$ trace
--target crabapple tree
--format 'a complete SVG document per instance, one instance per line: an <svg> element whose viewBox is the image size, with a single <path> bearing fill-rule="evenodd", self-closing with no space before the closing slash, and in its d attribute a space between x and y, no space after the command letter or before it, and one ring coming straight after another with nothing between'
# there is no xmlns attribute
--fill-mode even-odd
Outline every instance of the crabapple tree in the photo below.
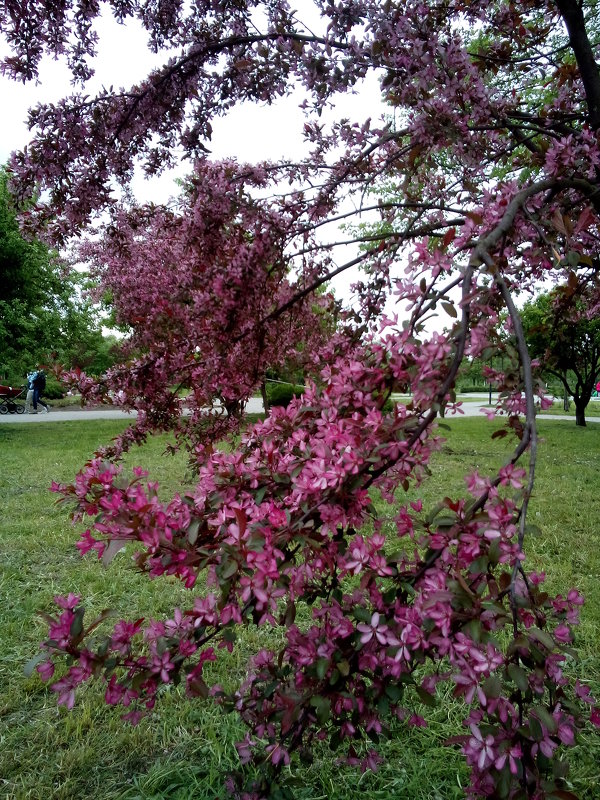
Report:
<svg viewBox="0 0 600 800"><path fill-rule="evenodd" d="M216 398L225 409L237 411L264 377L267 369L294 362L300 368L315 368L326 340L332 333L324 323L331 319L334 306L332 295L308 293L300 300L288 275L288 262L281 256L283 233L282 222L240 191L232 197L226 187L233 164L206 165L202 174L190 181L177 209L153 206L116 209L101 238L87 239L77 249L78 260L87 264L101 294L110 298L118 325L132 333L123 346L124 362L110 371L102 382L93 382L80 373L74 375L86 399L116 401L138 411L138 423L113 446L112 453L139 440L151 429L171 429L192 448L238 427L237 414L206 416ZM263 180L249 171L245 183L260 186ZM183 401L178 389L190 389ZM182 418L182 401L190 414Z"/></svg>
<svg viewBox="0 0 600 800"><path fill-rule="evenodd" d="M137 428L85 465L71 485L53 486L86 528L77 547L109 562L125 543L138 543L137 565L151 577L176 574L191 591L190 604L167 620L120 621L102 636L103 618L87 621L79 596L61 596L36 668L66 706L72 708L79 685L93 678L105 680L107 703L122 706L131 721L154 708L166 684L180 683L189 697L210 700L238 713L249 731L238 747L241 761L263 764L263 780L246 785L243 773L231 791L250 798L267 797L284 766L324 738L351 763L374 768L378 757L367 743L403 726L419 726L442 681L464 700L466 734L456 738L470 768L469 797L571 797L564 784L569 749L583 725L600 723L600 713L587 682L574 681L565 668L583 598L575 588L551 597L525 560L528 507L536 473L536 384L514 296L573 271L590 286L589 311L597 307L600 81L596 56L596 3L571 0L315 0L296 11L284 0L107 1L103 7L124 24L136 19L166 63L135 86L88 96L84 87L93 70L98 2L17 0L1 6L0 24L11 49L3 70L22 81L36 79L44 53L66 59L81 90L56 104L39 105L29 113L33 140L11 163L14 193L24 202L35 192L42 200L23 214L23 228L64 243L104 212L111 214L102 237L84 245L135 336L130 364L107 375L105 385L140 410ZM465 496L444 497L432 511L401 494L426 479L430 455L439 445L438 412L459 412L452 393L462 360L494 357L510 341L505 370L493 374L512 447L495 474L467 473ZM305 156L251 165L209 158L213 121L243 102L273 103L293 91L303 90ZM212 450L210 440L225 433L220 416L199 411L216 394L242 403L270 361L277 362L301 343L314 369L304 395L245 431L235 450ZM155 428L182 430L195 459L197 487L164 503L141 468L126 476L118 460L122 449ZM170 166L181 152L194 164L189 194L179 210L120 207L116 189L128 183L137 164L151 176ZM259 650L235 690L215 685L206 666L235 647L239 626L278 627L279 651ZM358 265L363 268L353 287L356 299L335 335L320 337L309 298L334 276ZM390 118L370 119L335 119L335 97L356 91L370 74L376 78ZM175 383L191 387L192 420L182 419ZM411 401L387 410L386 401L396 389L411 389ZM442 308L452 322L442 333L429 320ZM502 318L510 336L494 336ZM68 668L53 674L63 654Z"/></svg>

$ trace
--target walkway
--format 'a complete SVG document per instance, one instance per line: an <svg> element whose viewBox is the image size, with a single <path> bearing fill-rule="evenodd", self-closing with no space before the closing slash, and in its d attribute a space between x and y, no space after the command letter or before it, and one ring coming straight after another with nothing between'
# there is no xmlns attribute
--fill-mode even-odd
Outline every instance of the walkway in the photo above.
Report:
<svg viewBox="0 0 600 800"><path fill-rule="evenodd" d="M77 407L52 409L48 414L40 413L36 415L22 414L12 414L0 415L0 424L40 423L66 421L83 421L107 419L135 419L136 412L125 412L117 408L111 408L89 409ZM487 395L483 395L476 402L471 401L463 402L461 407L463 414L447 415L447 420L478 416L482 415L481 408L487 400ZM254 397L249 400L246 409L250 413L263 413L262 399ZM539 416L540 420L568 420L574 422L574 416L556 414ZM585 420L590 423L600 423L600 417L589 417Z"/></svg>

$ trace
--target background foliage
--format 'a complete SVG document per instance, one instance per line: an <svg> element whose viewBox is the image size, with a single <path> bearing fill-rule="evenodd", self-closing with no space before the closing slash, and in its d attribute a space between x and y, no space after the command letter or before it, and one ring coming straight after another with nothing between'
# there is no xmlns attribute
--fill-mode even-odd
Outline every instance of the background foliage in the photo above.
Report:
<svg viewBox="0 0 600 800"><path fill-rule="evenodd" d="M38 240L25 239L21 234L12 198L7 185L8 179L5 169L0 169L0 380L15 385L23 384L26 373L39 363L48 366L58 362L69 367L87 368L92 375L104 372L114 363L115 355L110 351L116 344L116 338L103 336L102 323L97 310L85 296L87 278L83 274L70 270L54 251ZM48 396L62 395L57 381L48 386Z"/></svg>

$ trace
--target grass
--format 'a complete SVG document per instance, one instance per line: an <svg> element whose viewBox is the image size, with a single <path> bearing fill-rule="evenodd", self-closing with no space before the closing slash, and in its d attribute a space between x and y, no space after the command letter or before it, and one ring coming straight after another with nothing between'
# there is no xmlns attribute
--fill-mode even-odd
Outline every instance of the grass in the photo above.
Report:
<svg viewBox="0 0 600 800"><path fill-rule="evenodd" d="M554 401L551 407L539 413L542 415L547 414L559 414L575 418L575 403L571 400L569 404L569 408L566 412L562 401ZM585 409L585 414L586 418L600 417L600 401L592 400Z"/></svg>
<svg viewBox="0 0 600 800"><path fill-rule="evenodd" d="M166 693L155 715L134 728L122 724L116 711L105 706L99 684L82 692L72 713L56 707L55 696L36 676L25 678L23 668L45 634L45 624L35 615L38 609L50 610L54 593L80 592L91 612L112 606L123 616L163 616L179 605L189 606L191 594L171 579L151 582L131 570L127 556L119 555L107 571L93 558L80 559L73 545L77 536L47 490L50 480L69 481L91 452L126 425L122 421L66 422L0 426L0 501L3 507L0 525L0 797L22 800L77 800L93 796L97 800L224 799L223 778L237 766L234 742L243 735L238 721L207 705L188 702L175 690ZM600 693L600 534L597 526L600 485L600 427L576 428L571 421L539 421L542 440L537 483L531 509L532 518L542 532L528 543L529 566L547 571L551 588L560 592L575 584L587 597L578 638L580 661L570 667ZM428 729L406 731L380 748L387 760L378 773L361 775L351 769L336 767L335 756L328 749L316 750L314 765L296 772L298 800L350 800L360 792L375 800L452 800L460 798L467 775L460 753L444 745L445 739L459 730L462 708L447 694L429 716ZM503 461L507 443L489 438L495 424L483 419L448 420L447 441L434 461L434 477L418 491L427 508L443 496L463 493L463 472L476 468L483 474L494 470ZM164 457L165 438L157 436L129 461L146 465L168 495L187 481L185 456ZM573 786L584 800L597 797L600 757L599 737L585 733L574 753ZM223 678L241 673L246 655L262 645L265 633L250 632L223 668Z"/></svg>
<svg viewBox="0 0 600 800"><path fill-rule="evenodd" d="M77 394L70 395L66 395L60 398L52 399L48 401L52 408L68 408L81 407L81 395Z"/></svg>
<svg viewBox="0 0 600 800"><path fill-rule="evenodd" d="M542 415L557 415L571 417L575 420L575 405L571 399L568 411L564 411L563 401L555 400L551 407L543 411L538 411L538 416ZM483 393L476 394L462 393L457 393L457 401L464 403L470 403L477 404L481 407L495 407L495 395L493 395L493 400L492 404L488 403L487 393L483 397ZM600 401L592 400L586 408L585 413L586 418L591 418L600 417ZM393 394L393 400L401 402L407 402L411 399L408 395Z"/></svg>

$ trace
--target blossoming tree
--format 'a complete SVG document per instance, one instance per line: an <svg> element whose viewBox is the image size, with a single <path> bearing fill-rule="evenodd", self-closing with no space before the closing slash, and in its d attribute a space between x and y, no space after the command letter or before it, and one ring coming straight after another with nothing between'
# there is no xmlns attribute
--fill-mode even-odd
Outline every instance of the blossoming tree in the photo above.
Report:
<svg viewBox="0 0 600 800"><path fill-rule="evenodd" d="M115 399L138 412L138 422L110 449L113 454L146 436L147 430L170 429L193 449L239 427L238 412L259 382L263 385L266 369L289 363L313 369L330 332L335 305L331 294L307 292L299 299L289 276L289 265L281 255L283 232L281 223L240 191L232 197L225 187L232 164L217 164L186 189L176 210L152 206L116 209L101 238L90 238L78 247L78 258L87 263L102 294L109 293L118 323L133 332L123 347L124 362L98 383L79 373L74 376L85 396L98 401ZM232 413L225 415L206 415L215 402ZM183 402L191 415L181 418ZM179 389L191 390L181 397Z"/></svg>
<svg viewBox="0 0 600 800"><path fill-rule="evenodd" d="M154 428L174 428L191 441L197 468L197 488L163 503L141 468L128 478L117 461L126 439L85 466L71 485L53 487L72 505L75 520L91 520L78 546L108 562L125 543L138 542L137 564L151 576L176 575L192 590L190 605L167 620L119 621L100 641L77 596L60 597L37 670L49 680L62 653L70 666L51 684L61 703L73 707L77 686L94 677L106 680L106 702L123 706L131 720L155 706L164 685L181 682L190 698L209 698L238 713L249 729L239 748L242 762L265 761L264 782L231 788L250 797L268 796L273 778L316 739L327 739L352 762L374 767L377 757L360 743L387 733L392 719L417 727L442 680L464 701L468 734L457 739L471 768L470 797L571 797L564 787L565 752L586 720L599 724L600 712L586 684L571 681L564 669L582 599L576 590L550 597L525 564L527 514L536 461L535 395L537 390L514 297L543 279L564 277L593 287L590 314L598 304L595 276L598 254L600 79L590 32L596 31L595 4L569 0L355 0L314 2L310 23L283 0L196 0L192 3L107 0L117 20L139 19L154 51L169 50L169 61L136 86L39 106L31 112L32 143L12 160L14 189L24 199L37 189L42 199L23 224L60 242L80 231L100 210L112 210L106 259L96 253L121 313L132 323L144 354L130 364L124 399L142 411L136 437ZM501 392L497 407L516 443L495 475L466 474L466 497L444 498L432 512L401 494L426 478L428 459L438 444L435 423L440 407L454 408L453 387L463 358L487 355L502 313L507 312L516 361L495 379ZM327 339L307 334L315 374L303 397L247 430L233 452L212 451L209 437L224 434L217 418L199 413L225 375L228 401L243 400L257 382L260 364L298 343L298 310L323 283L357 263L365 267L355 286L357 305L338 334ZM98 3L17 1L2 5L0 22L13 51L3 68L20 80L34 79L44 52L64 57L82 84L91 76ZM304 90L306 158L253 165L212 161L206 154L213 120L243 101L272 102L300 87ZM161 208L132 216L115 205L114 182L127 184L136 161L151 175L172 164L177 151L193 160L193 188L179 216ZM236 691L213 685L205 665L235 647L235 629L245 625L280 627L280 650L257 652ZM320 111L373 73L396 122L343 119L326 126ZM360 214L378 217L378 228L356 236L357 255L341 264L331 226ZM184 377L192 392L192 421L185 429L171 384ZM453 322L448 331L431 333L426 320L441 307ZM386 399L398 388L411 388L411 401L386 411ZM393 534L384 526L376 495L392 507ZM403 304L404 323L383 307L390 296ZM157 237L156 252L141 246L135 230ZM206 336L207 359L196 358L200 335ZM120 390L123 375L116 370L106 385ZM142 263L148 273L128 300ZM177 230L171 247L162 246L168 230Z"/></svg>

